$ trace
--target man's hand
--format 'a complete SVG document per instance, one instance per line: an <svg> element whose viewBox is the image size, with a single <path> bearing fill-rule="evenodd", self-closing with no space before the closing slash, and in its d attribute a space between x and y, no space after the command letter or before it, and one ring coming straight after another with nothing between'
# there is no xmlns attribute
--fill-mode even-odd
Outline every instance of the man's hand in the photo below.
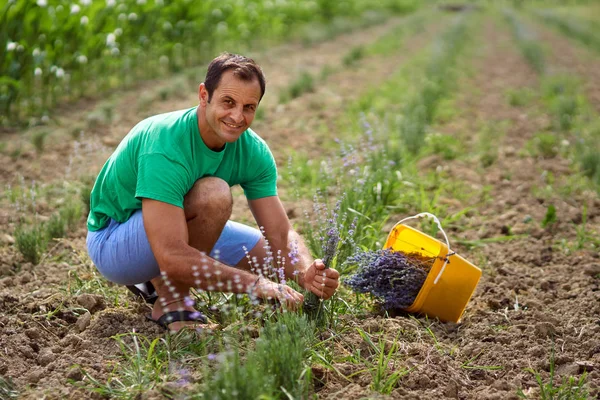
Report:
<svg viewBox="0 0 600 400"><path fill-rule="evenodd" d="M260 277L252 292L256 296L263 299L276 299L285 307L292 310L298 310L304 300L304 296L287 285L279 284L271 281L263 277Z"/></svg>
<svg viewBox="0 0 600 400"><path fill-rule="evenodd" d="M333 295L339 285L339 272L334 269L328 269L320 259L317 259L309 266L304 275L303 285L305 289L310 291L322 299L328 299Z"/></svg>

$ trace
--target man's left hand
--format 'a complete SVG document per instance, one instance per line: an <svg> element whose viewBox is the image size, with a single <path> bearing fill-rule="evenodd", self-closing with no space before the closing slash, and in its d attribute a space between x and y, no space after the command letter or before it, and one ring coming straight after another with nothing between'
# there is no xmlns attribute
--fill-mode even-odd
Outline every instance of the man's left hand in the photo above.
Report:
<svg viewBox="0 0 600 400"><path fill-rule="evenodd" d="M309 266L304 275L303 287L323 299L328 299L333 295L339 285L339 272L334 269L328 268L327 269L322 260L317 259Z"/></svg>

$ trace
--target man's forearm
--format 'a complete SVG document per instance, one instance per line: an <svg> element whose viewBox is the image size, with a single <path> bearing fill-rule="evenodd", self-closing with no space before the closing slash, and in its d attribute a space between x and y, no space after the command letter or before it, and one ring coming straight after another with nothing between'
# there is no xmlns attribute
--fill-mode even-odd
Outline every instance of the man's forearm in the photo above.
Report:
<svg viewBox="0 0 600 400"><path fill-rule="evenodd" d="M207 291L214 291L240 293L244 293L248 291L256 281L257 276L249 272L232 267L222 263L195 249L186 244L183 244L166 253L159 262L160 269L166 273L166 279L173 282L177 286L183 285Z"/></svg>

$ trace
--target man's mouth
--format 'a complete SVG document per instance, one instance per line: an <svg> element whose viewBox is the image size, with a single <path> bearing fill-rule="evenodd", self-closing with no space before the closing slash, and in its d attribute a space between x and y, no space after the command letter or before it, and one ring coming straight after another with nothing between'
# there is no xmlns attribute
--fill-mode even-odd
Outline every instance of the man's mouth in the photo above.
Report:
<svg viewBox="0 0 600 400"><path fill-rule="evenodd" d="M238 125L232 124L222 121L226 126L231 127L229 128L237 129L241 128L241 125Z"/></svg>

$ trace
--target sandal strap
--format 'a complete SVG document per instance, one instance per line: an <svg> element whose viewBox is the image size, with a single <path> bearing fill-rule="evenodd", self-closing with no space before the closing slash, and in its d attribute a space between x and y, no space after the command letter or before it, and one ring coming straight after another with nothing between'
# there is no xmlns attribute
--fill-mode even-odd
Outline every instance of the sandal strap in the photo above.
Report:
<svg viewBox="0 0 600 400"><path fill-rule="evenodd" d="M205 324L207 323L207 319L204 315L197 311L192 311L185 310L181 311L171 311L164 314L155 322L167 329L169 324L180 321L196 321Z"/></svg>

